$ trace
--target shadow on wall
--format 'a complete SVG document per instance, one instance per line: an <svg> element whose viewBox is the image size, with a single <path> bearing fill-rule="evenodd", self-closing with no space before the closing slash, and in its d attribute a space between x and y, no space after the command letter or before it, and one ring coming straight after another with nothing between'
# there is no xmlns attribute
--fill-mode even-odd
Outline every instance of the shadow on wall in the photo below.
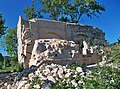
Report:
<svg viewBox="0 0 120 89"><path fill-rule="evenodd" d="M50 38L63 39L61 36L56 33L52 32L48 32L47 34L46 32L46 36Z"/></svg>

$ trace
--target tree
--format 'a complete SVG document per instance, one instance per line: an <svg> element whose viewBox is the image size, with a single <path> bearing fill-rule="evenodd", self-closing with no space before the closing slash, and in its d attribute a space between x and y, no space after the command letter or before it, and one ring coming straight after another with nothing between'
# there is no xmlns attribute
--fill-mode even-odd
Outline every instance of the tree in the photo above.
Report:
<svg viewBox="0 0 120 89"><path fill-rule="evenodd" d="M16 27L12 29L7 29L5 33L7 34L3 37L4 41L1 42L1 44L5 49L10 56L16 56L17 54L17 27Z"/></svg>
<svg viewBox="0 0 120 89"><path fill-rule="evenodd" d="M2 54L0 52L0 62L3 62L4 60L4 58Z"/></svg>
<svg viewBox="0 0 120 89"><path fill-rule="evenodd" d="M35 4L34 6L34 1L32 1L32 4L24 9L23 12L25 13L27 21L28 20L34 18L42 18L42 16L39 10L37 10Z"/></svg>
<svg viewBox="0 0 120 89"><path fill-rule="evenodd" d="M4 26L5 22L5 18L4 20L3 17L1 13L0 14L0 37L5 34L4 32L6 27Z"/></svg>
<svg viewBox="0 0 120 89"><path fill-rule="evenodd" d="M95 0L42 0L42 1L40 0L40 3L45 7L41 10L44 11L42 12L49 13L51 18L55 20L60 20L70 22L78 23L81 19L81 18L83 15L87 15L88 17L92 17L94 15L95 17L97 12L98 13L100 14L100 11L105 11L104 7L101 5Z"/></svg>
<svg viewBox="0 0 120 89"><path fill-rule="evenodd" d="M51 19L55 20L59 20L57 21L61 20L66 21L64 20L68 21L68 19L67 15L66 15L67 14L69 13L66 12L67 13L65 14L65 10L66 11L68 11L64 9L68 8L67 7L68 5L68 1L70 0L38 0L41 6L40 10L44 13L46 14L47 12L48 14L49 15Z"/></svg>
<svg viewBox="0 0 120 89"><path fill-rule="evenodd" d="M92 16L97 16L97 14L101 14L101 11L105 11L105 10L104 6L100 5L96 0L38 0L41 6L42 7L38 10L40 13L44 13L43 15L47 14L50 18L51 19L60 21L69 22L79 23L79 20L80 22L82 16L85 15L88 17L92 18ZM36 11L35 9L35 5L34 7L34 10L32 9L31 11L31 8L33 8L33 7L33 3L31 7L26 7L28 8L24 9L28 12L32 12ZM30 16L34 18L35 17L37 17L34 14L30 13L25 13L28 19L29 15Z"/></svg>
<svg viewBox="0 0 120 89"><path fill-rule="evenodd" d="M4 59L3 55L0 53L0 69L1 69L3 65Z"/></svg>
<svg viewBox="0 0 120 89"><path fill-rule="evenodd" d="M118 40L118 44L120 44L120 37L116 40Z"/></svg>

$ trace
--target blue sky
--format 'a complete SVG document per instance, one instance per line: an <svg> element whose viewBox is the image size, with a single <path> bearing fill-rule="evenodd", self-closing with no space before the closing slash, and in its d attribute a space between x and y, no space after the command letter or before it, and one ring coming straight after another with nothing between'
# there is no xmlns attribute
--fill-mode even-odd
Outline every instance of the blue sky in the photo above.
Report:
<svg viewBox="0 0 120 89"><path fill-rule="evenodd" d="M95 17L94 17L91 19L90 19L86 17L81 18L83 19L81 23L81 24L85 24L92 25L92 26L101 28L106 34L105 38L107 38L105 39L109 41L108 42L112 43L117 41L117 37L118 39L120 35L120 7L119 3L120 5L120 0L98 0L99 2L105 6L106 10L107 11L103 12L100 16L99 14L99 18ZM26 6L30 5L32 0L0 0L0 11L3 15L6 20L6 21L5 25L10 28L12 28L16 26L18 21L18 18L21 14L21 16L25 17L22 11L23 11L23 10ZM0 47L0 53L3 53L1 54L6 55L7 53L3 50L4 49Z"/></svg>

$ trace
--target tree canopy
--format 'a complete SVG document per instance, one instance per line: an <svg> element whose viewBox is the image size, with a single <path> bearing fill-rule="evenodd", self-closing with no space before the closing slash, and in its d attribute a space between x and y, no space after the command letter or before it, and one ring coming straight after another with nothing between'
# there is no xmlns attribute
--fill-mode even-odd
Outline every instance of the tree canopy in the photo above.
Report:
<svg viewBox="0 0 120 89"><path fill-rule="evenodd" d="M3 42L2 40L1 44L5 49L7 51L8 55L12 56L16 56L17 54L17 27L16 27L12 29L7 29L5 33L6 33L4 37L3 38Z"/></svg>
<svg viewBox="0 0 120 89"><path fill-rule="evenodd" d="M38 16L38 17L42 18L41 17L45 18L46 14L47 14L48 17L53 20L68 22L79 23L81 19L82 16L85 15L88 17L92 18L94 16L98 16L96 15L101 14L101 11L105 11L105 9L103 5L99 4L100 3L96 1L98 0L38 0L40 5L40 8L36 10L35 8L34 1L31 6L26 8L24 11L24 14L25 12L27 18L31 17L30 16L34 18ZM35 13L39 12L39 14L32 14L32 12L36 12ZM29 12L31 13L28 13Z"/></svg>
<svg viewBox="0 0 120 89"><path fill-rule="evenodd" d="M34 0L31 5L26 7L23 11L25 13L27 21L28 20L34 18L42 18L42 16L40 12L40 10L37 10L35 5L34 4Z"/></svg>
<svg viewBox="0 0 120 89"><path fill-rule="evenodd" d="M0 12L0 37L6 33L4 33L5 29L4 23L5 25L5 19L3 19L3 16Z"/></svg>

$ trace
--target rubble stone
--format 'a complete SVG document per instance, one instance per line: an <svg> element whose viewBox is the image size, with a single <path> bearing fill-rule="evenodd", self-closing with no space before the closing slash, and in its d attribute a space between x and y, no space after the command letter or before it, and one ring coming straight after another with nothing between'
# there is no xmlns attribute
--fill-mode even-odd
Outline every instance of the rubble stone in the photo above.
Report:
<svg viewBox="0 0 120 89"><path fill-rule="evenodd" d="M80 72L84 72L83 71L81 67L77 67L76 70L76 71L80 73Z"/></svg>

